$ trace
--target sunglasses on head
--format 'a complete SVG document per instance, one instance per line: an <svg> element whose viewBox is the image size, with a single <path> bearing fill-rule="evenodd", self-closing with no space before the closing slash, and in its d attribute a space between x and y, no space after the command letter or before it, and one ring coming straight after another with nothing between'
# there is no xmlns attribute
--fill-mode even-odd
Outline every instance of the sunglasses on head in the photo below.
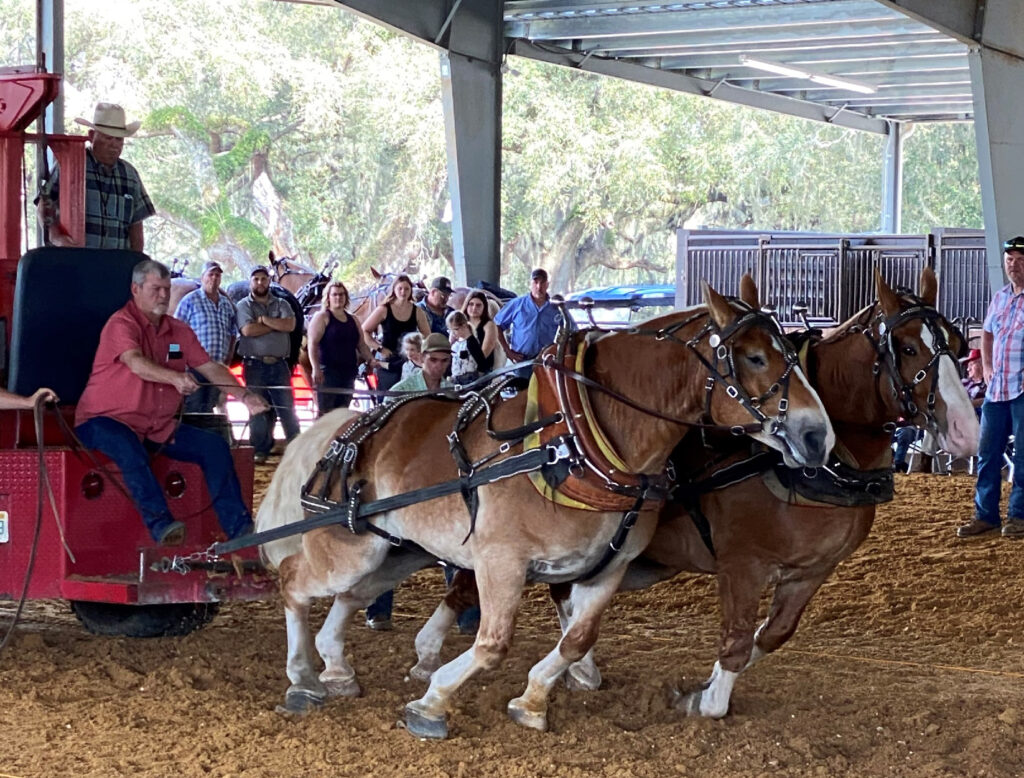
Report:
<svg viewBox="0 0 1024 778"><path fill-rule="evenodd" d="M1003 244L1004 251L1020 251L1024 252L1024 237L1018 236L1005 241Z"/></svg>

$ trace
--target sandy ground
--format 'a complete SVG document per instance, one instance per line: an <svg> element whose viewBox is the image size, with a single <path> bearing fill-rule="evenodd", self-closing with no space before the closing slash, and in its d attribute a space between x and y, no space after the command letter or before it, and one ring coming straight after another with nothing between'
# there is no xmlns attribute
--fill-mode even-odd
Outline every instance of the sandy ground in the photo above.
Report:
<svg viewBox="0 0 1024 778"><path fill-rule="evenodd" d="M554 645L553 612L541 587L527 593L512 654L501 668L476 679L460 692L450 719L452 738L443 742L419 742L398 725L404 703L421 695L424 687L405 675L414 660L412 637L442 593L441 573L425 570L397 591L395 631L378 634L356 625L349 646L366 694L360 699L330 701L323 711L297 721L274 713L287 685L284 675L285 634L279 602L228 605L211 625L184 638L141 640L100 638L86 634L62 602L32 602L12 644L0 658L0 778L36 776L562 776L1016 776L1024 774L1021 721L1024 716L1024 644L1019 617L1024 543L998 539L956 541L952 528L969 513L972 485L969 476L899 476L896 502L881 509L872 536L821 590L792 642L739 679L729 717L719 721L684 718L666 704L669 689L698 685L711 670L716 648L718 605L712 578L684 576L654 589L617 598L605 624L597 655L606 681L599 693L553 692L548 734L520 728L505 717L504 703L521 692L528 668ZM470 645L468 637L453 637L447 656Z"/></svg>

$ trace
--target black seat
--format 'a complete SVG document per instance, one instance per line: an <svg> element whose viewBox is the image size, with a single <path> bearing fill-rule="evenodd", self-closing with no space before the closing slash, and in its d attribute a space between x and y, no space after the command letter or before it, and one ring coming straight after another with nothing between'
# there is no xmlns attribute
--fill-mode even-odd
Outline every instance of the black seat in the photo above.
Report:
<svg viewBox="0 0 1024 778"><path fill-rule="evenodd" d="M108 318L129 300L132 268L145 257L133 251L62 248L47 247L30 251L20 260L15 292L8 389L19 394L30 395L38 388L47 386L56 391L63 405L77 402L88 380L101 331Z"/></svg>

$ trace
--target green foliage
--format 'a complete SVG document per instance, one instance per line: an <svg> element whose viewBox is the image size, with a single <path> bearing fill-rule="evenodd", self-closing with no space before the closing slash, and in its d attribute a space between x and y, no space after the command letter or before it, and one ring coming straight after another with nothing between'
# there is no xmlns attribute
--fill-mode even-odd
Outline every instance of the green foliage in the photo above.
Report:
<svg viewBox="0 0 1024 778"><path fill-rule="evenodd" d="M147 223L147 246L156 257L201 257L206 249L227 244L261 258L269 248L319 264L330 257L341 259L343 276L359 287L369 265L394 270L414 262L422 273L449 270L453 239L443 215L449 198L437 52L338 9L262 0L74 1L66 5L66 116L89 116L97 99L119 101L144 127L127 145L126 157L138 167L160 214ZM504 78L502 200L503 284L524 289L531 266L547 266L559 291L591 284L667 279L674 264L675 231L682 226L783 230L874 231L879 227L884 138L515 58L516 74ZM922 232L934 226L978 226L981 220L973 126L960 124L920 126L908 135L905 156L905 229ZM34 0L0 0L0 65L34 60Z"/></svg>

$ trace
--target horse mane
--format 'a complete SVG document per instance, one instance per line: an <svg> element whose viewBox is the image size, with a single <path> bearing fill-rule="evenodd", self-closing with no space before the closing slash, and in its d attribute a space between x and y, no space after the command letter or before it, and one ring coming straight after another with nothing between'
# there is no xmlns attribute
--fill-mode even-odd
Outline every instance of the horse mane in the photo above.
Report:
<svg viewBox="0 0 1024 778"><path fill-rule="evenodd" d="M309 475L316 467L330 440L337 435L339 429L358 413L347 409L336 409L320 418L303 434L303 438L309 445L287 447L273 479L255 517L256 530L261 531L303 521L305 514L300 502L301 489ZM264 544L261 549L261 555L268 565L276 569L285 558L299 552L302 546L302 534L298 534Z"/></svg>
<svg viewBox="0 0 1024 778"><path fill-rule="evenodd" d="M858 334L866 328L869 324L878 303L873 302L854 314L848 319L834 328L822 339L821 343L831 343L846 337L852 334Z"/></svg>

